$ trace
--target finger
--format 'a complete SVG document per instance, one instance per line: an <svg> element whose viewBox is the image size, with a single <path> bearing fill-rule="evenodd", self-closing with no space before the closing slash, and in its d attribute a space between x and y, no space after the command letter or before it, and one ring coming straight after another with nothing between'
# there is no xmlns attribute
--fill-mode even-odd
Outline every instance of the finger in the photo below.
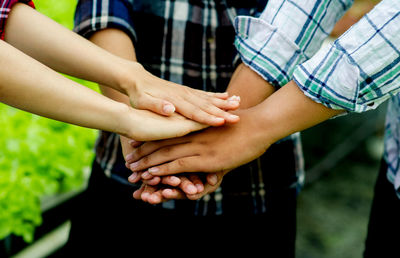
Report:
<svg viewBox="0 0 400 258"><path fill-rule="evenodd" d="M138 190L134 191L133 196L135 199L139 200L141 199L141 195L145 187L145 184L142 184L140 188Z"/></svg>
<svg viewBox="0 0 400 258"><path fill-rule="evenodd" d="M215 186L218 182L218 177L216 173L209 173L211 174L207 174L206 179L207 183L211 185L211 186Z"/></svg>
<svg viewBox="0 0 400 258"><path fill-rule="evenodd" d="M141 178L144 180L149 180L153 178L154 176L149 173L148 171L144 171L146 172L142 173Z"/></svg>
<svg viewBox="0 0 400 258"><path fill-rule="evenodd" d="M143 142L134 140L130 139L132 140L129 140L129 144L134 148L136 148L143 144Z"/></svg>
<svg viewBox="0 0 400 258"><path fill-rule="evenodd" d="M137 183L141 178L140 174L139 176L140 173L138 172L134 172L128 177L128 181L131 183Z"/></svg>
<svg viewBox="0 0 400 258"><path fill-rule="evenodd" d="M197 103L193 100L194 104L190 99L188 101L184 102L179 106L177 106L177 110L176 111L182 115L194 121L212 126L220 126L224 124L225 122L225 118L221 116L218 117L217 115L207 112L203 110L206 109L206 105L208 110L213 108L207 107L212 105L215 109L219 109L209 103ZM225 111L219 110L223 113ZM216 111L214 110L217 113Z"/></svg>
<svg viewBox="0 0 400 258"><path fill-rule="evenodd" d="M153 177L152 179L148 180L143 180L143 183L148 185L153 186L157 185L161 182L161 178L159 177Z"/></svg>
<svg viewBox="0 0 400 258"><path fill-rule="evenodd" d="M223 120L229 123L235 123L239 121L239 116L232 114L221 109L215 106L215 105L206 104L202 106L201 107L202 111L206 113L207 114L213 115L220 118L221 118L225 119Z"/></svg>
<svg viewBox="0 0 400 258"><path fill-rule="evenodd" d="M239 108L240 104L240 97L236 96L233 96L226 100L217 99L213 99L212 102L215 106L221 109L226 111L229 110L235 110Z"/></svg>
<svg viewBox="0 0 400 258"><path fill-rule="evenodd" d="M135 162L130 164L130 170L134 172L145 170L163 163L170 162L174 160L179 159L192 155L196 155L195 147L189 144L178 144L180 145L167 146L150 154L150 155L146 156ZM151 172L150 175L155 176ZM149 179L148 177L143 179ZM184 172L186 171L181 171Z"/></svg>
<svg viewBox="0 0 400 258"><path fill-rule="evenodd" d="M207 96L216 98L221 99L228 99L229 97L229 93L227 92L220 93L218 92L206 92L201 90L197 90L195 91L199 93L200 94L204 94L204 92Z"/></svg>
<svg viewBox="0 0 400 258"><path fill-rule="evenodd" d="M179 177L173 176L166 176L161 178L161 183L165 185L169 185L175 187L180 185L181 183L181 181Z"/></svg>
<svg viewBox="0 0 400 258"><path fill-rule="evenodd" d="M188 156L190 157L185 157L174 160L170 162L165 163L161 165L155 166L148 169L149 173L153 175L154 176L163 176L182 173L187 172L208 172L208 167L207 169L206 164L209 162L206 162L198 157L200 156Z"/></svg>
<svg viewBox="0 0 400 258"><path fill-rule="evenodd" d="M200 175L194 174L192 174L188 176L190 181L193 183L197 190L197 192L202 192L204 189L204 185L199 176Z"/></svg>
<svg viewBox="0 0 400 258"><path fill-rule="evenodd" d="M168 199L187 199L186 196L186 194L181 191L177 189L172 188L172 189L167 188L167 189L162 190L162 194L163 198Z"/></svg>
<svg viewBox="0 0 400 258"><path fill-rule="evenodd" d="M165 200L162 195L162 189L159 189L157 190L150 194L150 195L147 200L149 202L147 203L154 204L158 204L164 201L165 201Z"/></svg>
<svg viewBox="0 0 400 258"><path fill-rule="evenodd" d="M141 199L146 202L148 202L149 198L151 195L152 194L158 190L157 188L153 186L145 185L144 189L141 195Z"/></svg>
<svg viewBox="0 0 400 258"><path fill-rule="evenodd" d="M172 139L156 141L148 142L144 143L139 147L138 147L125 157L125 161L129 159L129 164L134 162L164 147L184 143L186 143L190 141L190 136L186 136L184 137L176 138Z"/></svg>
<svg viewBox="0 0 400 258"><path fill-rule="evenodd" d="M204 189L203 191L196 194L188 195L187 196L188 199L193 200L197 200L201 198L207 194L214 192L220 185L223 179L224 175L223 173L217 173L213 175L216 175L217 179L217 183L213 185L207 183L206 185L205 183Z"/></svg>
<svg viewBox="0 0 400 258"><path fill-rule="evenodd" d="M180 183L179 187L184 193L192 195L198 193L198 191L195 185L185 176L180 176L181 184Z"/></svg>
<svg viewBox="0 0 400 258"><path fill-rule="evenodd" d="M173 114L175 111L175 106L170 102L162 99L156 98L152 96L147 94L144 94L136 101L135 106L136 108L141 109L149 110L161 115L169 116Z"/></svg>
<svg viewBox="0 0 400 258"><path fill-rule="evenodd" d="M230 123L234 123L238 121L238 116L229 113L223 110L226 108L230 109L231 104L235 109L238 108L240 98L236 97L236 96L226 100L222 100L220 99L207 97L207 99L198 98L198 96L192 95L186 96L186 101L190 104L186 106L184 110L177 108L178 112L187 117L198 122L209 125L214 126L223 125L215 123L208 123L214 121L208 121L210 117L224 118L224 120ZM197 113L194 113L195 116L191 116L193 110L197 110ZM204 112L199 112L199 107L202 111ZM219 107L220 104L223 107ZM188 111L191 112L184 113Z"/></svg>

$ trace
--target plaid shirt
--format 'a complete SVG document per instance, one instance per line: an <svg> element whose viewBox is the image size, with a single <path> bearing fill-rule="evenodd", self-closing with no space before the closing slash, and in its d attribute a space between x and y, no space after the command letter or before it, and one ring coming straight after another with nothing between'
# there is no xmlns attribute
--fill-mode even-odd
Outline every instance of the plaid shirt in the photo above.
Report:
<svg viewBox="0 0 400 258"><path fill-rule="evenodd" d="M388 179L392 182L400 198L400 93L400 25L400 2L395 0L383 0L371 11L339 38L327 47L319 49L322 42L337 21L353 2L349 0L326 1L310 0L271 0L259 19L244 17L237 18L236 23L238 34L236 41L236 45L244 61L266 78L274 82L277 87L283 85L293 78L306 96L330 108L339 109L344 109L349 112L362 112L373 109L386 100L390 98L386 122L384 158L388 164Z"/></svg>
<svg viewBox="0 0 400 258"><path fill-rule="evenodd" d="M4 36L5 32L4 33L5 25L6 21L13 5L19 2L28 4L30 6L34 8L34 5L32 1L28 0L0 0L0 39L3 40L4 40Z"/></svg>
<svg viewBox="0 0 400 258"><path fill-rule="evenodd" d="M78 4L75 17L75 31L88 38L95 32L104 28L116 28L122 30L130 36L134 44L138 61L149 71L155 75L168 80L202 90L222 92L226 90L235 67L237 53L234 45L235 33L233 25L234 17L238 15L256 15L264 9L267 1L255 0L242 1L186 0L169 1L153 0L101 0L80 0ZM200 215L215 214L220 214L224 212L222 200L229 202L229 196L235 196L232 203L237 202L237 207L253 207L250 213L258 213L264 210L265 193L264 188L271 185L271 172L267 175L262 166L273 169L274 165L269 166L265 156L240 168L226 176L220 188L214 194L205 196L202 200L194 204L195 213ZM96 160L101 166L107 175L125 184L130 173L125 167L118 135L106 132L102 132L96 145ZM300 187L303 179L303 160L300 140L298 133L270 150L270 155L278 153L282 159L285 155L289 155L295 163L285 177L271 187L281 188ZM163 203L164 206L176 207L180 201ZM246 196L245 206L241 206L238 196ZM276 165L276 171L286 168L284 162Z"/></svg>

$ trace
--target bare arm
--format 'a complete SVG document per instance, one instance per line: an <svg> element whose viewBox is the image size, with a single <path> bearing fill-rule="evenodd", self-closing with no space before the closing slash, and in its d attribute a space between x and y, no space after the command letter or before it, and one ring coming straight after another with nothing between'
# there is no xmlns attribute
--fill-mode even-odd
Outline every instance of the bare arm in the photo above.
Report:
<svg viewBox="0 0 400 258"><path fill-rule="evenodd" d="M87 40L72 32L31 8L23 4L15 4L6 23L5 40L10 44L37 60L43 63L56 71L105 85L129 96L129 101L131 105L137 108L150 110L163 115L171 115L175 110L181 114L196 121L210 125L221 125L226 122L236 122L240 119L224 111L238 108L238 103L226 100L229 95L222 93L213 93L196 90L157 78L149 73L139 64L114 55L91 43Z"/></svg>
<svg viewBox="0 0 400 258"><path fill-rule="evenodd" d="M148 168L151 175L160 176L186 172L212 172L230 170L257 158L267 150L271 144L295 132L304 130L343 112L343 110L333 110L313 101L304 95L295 83L291 81L257 106L238 111L242 120L237 124L216 128L211 128L201 133L187 136L177 139L173 139L157 142L147 143L138 148L132 156L131 167L132 171L140 171Z"/></svg>
<svg viewBox="0 0 400 258"><path fill-rule="evenodd" d="M168 117L160 116L149 111L141 110L136 110L124 104L112 100L98 93L68 79L21 52L3 41L0 41L0 101L20 109L53 119L86 127L115 132L134 139L143 140L149 140L162 139L184 135L192 131L204 128L202 125L177 115Z"/></svg>
<svg viewBox="0 0 400 258"><path fill-rule="evenodd" d="M133 61L137 61L134 47L130 38L122 31L115 29L105 29L95 33L90 39L90 40L98 46L106 50L115 55L125 59ZM110 88L103 84L99 84L100 89L103 94L108 97L116 101L124 103L128 105L130 104L129 98L125 95L115 90ZM133 150L129 143L129 139L123 136L120 137L122 147L122 151L124 156Z"/></svg>
<svg viewBox="0 0 400 258"><path fill-rule="evenodd" d="M232 95L240 96L241 100L240 108L243 109L249 108L258 104L263 101L273 93L275 92L275 88L271 84L266 81L254 71L243 63L241 63L236 69L230 81L227 91Z"/></svg>
<svg viewBox="0 0 400 258"><path fill-rule="evenodd" d="M144 185L134 193L134 197L154 204L159 203L168 199L182 199L184 198L197 199L207 193L215 190L220 184L224 176L229 170L218 173L212 173L207 175L207 183L203 184L198 177L195 177L193 173L189 175L195 180L190 180L184 176L179 176L182 182L197 182L198 193L193 193L188 187L172 188L166 188L165 186L156 186L156 184L163 181L164 185L169 184L166 176L161 179L157 177L153 177L147 172L143 174L139 173L143 180ZM227 90L230 94L240 96L241 98L241 109L244 109L252 107L260 103L272 94L275 90L275 88L254 71L244 64L240 64L236 69L231 79ZM136 171L129 179L133 184L139 181L140 175L139 177ZM226 133L230 130L220 130L220 136L226 135L227 139L231 137ZM208 131L204 131L204 135L208 135ZM203 148L208 148L208 146L204 144ZM199 133L199 137L201 138L204 136ZM130 154L134 149L130 148ZM127 156L128 162L131 156Z"/></svg>

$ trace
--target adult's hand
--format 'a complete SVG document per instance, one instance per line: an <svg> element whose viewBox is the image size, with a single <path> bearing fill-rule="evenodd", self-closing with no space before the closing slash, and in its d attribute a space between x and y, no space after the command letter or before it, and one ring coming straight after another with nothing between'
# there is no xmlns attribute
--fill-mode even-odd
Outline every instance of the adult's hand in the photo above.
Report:
<svg viewBox="0 0 400 258"><path fill-rule="evenodd" d="M142 186L132 194L134 198L140 200L147 202L151 204L156 204L173 199L186 199L195 200L199 199L207 194L215 191L220 185L222 181L223 177L227 172L219 172L221 173L209 174L206 175L206 181L204 184L200 179L199 174L192 174L188 176L179 176L180 184L175 187L172 186L172 184L166 185L159 184L155 185L154 184L150 184L144 180ZM169 179L161 181L167 182L171 181ZM170 177L171 176L166 176L162 179Z"/></svg>
<svg viewBox="0 0 400 258"><path fill-rule="evenodd" d="M260 156L270 145L266 136L258 125L259 118L257 113L257 109L250 108L245 110L240 110L235 112L241 116L241 121L235 124L231 124L220 127L209 128L203 131L179 138L145 143L136 149L127 159L130 169L134 172L146 170L154 176L162 176L186 172L219 172L233 169L241 165L249 162Z"/></svg>

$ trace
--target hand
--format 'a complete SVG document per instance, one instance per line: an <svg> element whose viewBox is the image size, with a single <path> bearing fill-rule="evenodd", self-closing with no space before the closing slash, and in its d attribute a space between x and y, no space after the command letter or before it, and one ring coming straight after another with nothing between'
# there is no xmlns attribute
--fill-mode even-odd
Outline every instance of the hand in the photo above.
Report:
<svg viewBox="0 0 400 258"><path fill-rule="evenodd" d="M174 114L170 116L161 116L150 111L134 109L125 105L126 110L121 113L125 115L120 115L122 121L116 122L122 128L114 130L120 134L136 141L148 141L157 140L182 136L194 131L200 130L205 128L208 126L188 119L178 114Z"/></svg>
<svg viewBox="0 0 400 258"><path fill-rule="evenodd" d="M212 93L194 89L161 79L148 72L138 63L128 61L127 66L132 68L129 72L129 76L122 88L126 89L126 94L129 96L131 105L135 108L142 109L146 109L162 115L170 115L176 111L182 115L194 121L212 126L220 126L226 122L231 123L239 122L239 117L226 111L233 110L238 109L240 102L240 98L236 96L229 97L227 93Z"/></svg>
<svg viewBox="0 0 400 258"><path fill-rule="evenodd" d="M150 184L148 181L144 180L141 188L133 193L133 197L136 199L142 200L151 204L156 204L173 199L186 199L195 200L199 199L205 195L214 191L218 188L222 181L223 175L226 173L219 173L217 174L207 174L205 183L204 185L199 176L199 175L192 174L187 177L185 176L179 176L181 182L178 186L177 183L174 188L172 184L170 184L169 179L163 180L163 184L169 184L167 185L160 185ZM135 175L134 177L130 178L130 182L134 183L138 181L133 178L139 178ZM154 177L152 180L160 177ZM169 176L162 178L168 178Z"/></svg>
<svg viewBox="0 0 400 258"><path fill-rule="evenodd" d="M216 172L230 170L253 160L264 153L271 143L268 138L258 123L259 119L256 108L237 111L241 117L241 122L220 127L209 128L201 132L185 136L180 138L154 142L148 142L137 148L130 154L126 158L130 168L133 172L146 170L154 176L162 176L186 172Z"/></svg>

